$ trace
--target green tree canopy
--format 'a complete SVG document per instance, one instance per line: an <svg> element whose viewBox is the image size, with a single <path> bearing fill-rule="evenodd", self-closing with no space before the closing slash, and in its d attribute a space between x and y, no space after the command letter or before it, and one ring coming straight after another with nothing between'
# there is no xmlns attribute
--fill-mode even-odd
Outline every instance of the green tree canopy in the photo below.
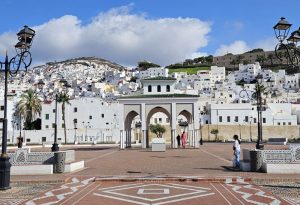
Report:
<svg viewBox="0 0 300 205"><path fill-rule="evenodd" d="M165 133L166 129L165 127L159 124L151 124L150 127L150 131L155 134L156 134L157 137L162 137L162 134Z"/></svg>

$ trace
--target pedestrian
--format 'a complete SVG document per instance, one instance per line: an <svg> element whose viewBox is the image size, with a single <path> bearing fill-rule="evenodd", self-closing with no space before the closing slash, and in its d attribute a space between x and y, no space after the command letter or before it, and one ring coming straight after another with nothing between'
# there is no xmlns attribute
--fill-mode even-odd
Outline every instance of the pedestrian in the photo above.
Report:
<svg viewBox="0 0 300 205"><path fill-rule="evenodd" d="M186 140L186 134L184 130L181 136L182 147L185 148Z"/></svg>
<svg viewBox="0 0 300 205"><path fill-rule="evenodd" d="M234 135L233 137L234 141L233 147L234 155L234 168L240 169L240 143L241 143L238 137L238 135Z"/></svg>
<svg viewBox="0 0 300 205"><path fill-rule="evenodd" d="M181 138L179 134L178 134L176 138L177 139L178 149L180 146L180 138Z"/></svg>

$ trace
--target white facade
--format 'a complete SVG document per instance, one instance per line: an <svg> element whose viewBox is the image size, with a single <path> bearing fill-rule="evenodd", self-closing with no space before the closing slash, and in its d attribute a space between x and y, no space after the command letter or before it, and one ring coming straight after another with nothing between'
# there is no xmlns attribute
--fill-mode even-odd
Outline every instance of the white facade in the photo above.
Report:
<svg viewBox="0 0 300 205"><path fill-rule="evenodd" d="M145 79L142 81L143 87L143 94L148 95L156 95L173 94L174 92L174 87L176 80L177 79L165 78L160 79L158 78L153 78L151 79Z"/></svg>
<svg viewBox="0 0 300 205"><path fill-rule="evenodd" d="M168 77L169 73L168 75L169 69L161 67L156 67L158 68L150 68L144 71L140 71L139 73L139 77L140 79L152 77Z"/></svg>

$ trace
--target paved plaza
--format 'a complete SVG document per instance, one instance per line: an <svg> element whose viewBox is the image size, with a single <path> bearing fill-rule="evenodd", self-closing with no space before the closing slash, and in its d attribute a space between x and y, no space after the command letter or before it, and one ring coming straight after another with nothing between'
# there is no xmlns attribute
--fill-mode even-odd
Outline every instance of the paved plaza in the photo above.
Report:
<svg viewBox="0 0 300 205"><path fill-rule="evenodd" d="M39 176L11 176L12 189L0 192L0 204L129 204L181 204L185 203L194 204L300 204L300 174L271 174L251 172L239 172L231 170L232 144L228 143L206 143L198 149L169 149L165 152L153 152L136 148L128 150L119 150L118 146L110 145L65 146L61 149L76 149L76 160L85 160L85 168L74 173L58 174ZM49 151L50 148L33 147L31 151ZM241 148L253 148L256 144L244 143Z"/></svg>

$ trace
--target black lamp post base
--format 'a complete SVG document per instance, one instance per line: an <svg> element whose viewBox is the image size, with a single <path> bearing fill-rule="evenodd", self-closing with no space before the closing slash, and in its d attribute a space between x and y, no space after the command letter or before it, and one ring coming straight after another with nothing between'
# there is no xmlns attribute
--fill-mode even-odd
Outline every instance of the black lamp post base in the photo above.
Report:
<svg viewBox="0 0 300 205"><path fill-rule="evenodd" d="M54 143L52 146L51 151L52 149L52 153L53 152L59 151L59 147L57 143Z"/></svg>
<svg viewBox="0 0 300 205"><path fill-rule="evenodd" d="M256 145L256 149L263 149L264 148L264 144L258 143Z"/></svg>
<svg viewBox="0 0 300 205"><path fill-rule="evenodd" d="M9 161L9 157L2 157L1 155L0 160L0 190L6 190L11 188L10 185L10 169L11 165Z"/></svg>

